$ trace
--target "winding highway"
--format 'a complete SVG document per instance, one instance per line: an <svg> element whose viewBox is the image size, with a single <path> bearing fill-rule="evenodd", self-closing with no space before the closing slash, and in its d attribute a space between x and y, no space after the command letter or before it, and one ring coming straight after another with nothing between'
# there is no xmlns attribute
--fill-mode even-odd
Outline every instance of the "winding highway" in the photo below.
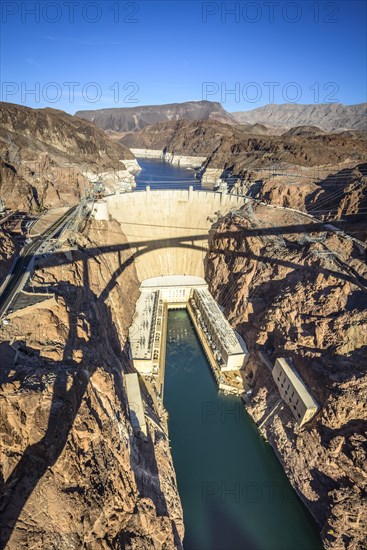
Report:
<svg viewBox="0 0 367 550"><path fill-rule="evenodd" d="M25 245L21 251L17 260L14 265L8 281L3 291L0 296L0 318L6 313L15 296L19 291L23 285L23 279L32 260L41 246L46 240L54 235L66 225L71 217L72 217L78 206L76 205L71 208L65 213L44 232L38 237L34 239L29 243Z"/></svg>

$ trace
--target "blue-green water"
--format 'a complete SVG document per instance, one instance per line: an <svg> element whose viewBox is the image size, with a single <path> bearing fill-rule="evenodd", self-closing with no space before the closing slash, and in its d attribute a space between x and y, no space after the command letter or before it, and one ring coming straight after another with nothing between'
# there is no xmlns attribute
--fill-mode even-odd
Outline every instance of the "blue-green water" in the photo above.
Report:
<svg viewBox="0 0 367 550"><path fill-rule="evenodd" d="M173 458L184 515L185 529L184 550L317 550L322 549L316 526L306 509L291 487L270 445L263 441L255 425L245 411L239 398L227 397L219 394L208 364L188 315L184 310L169 311L164 401L169 414L169 429Z"/></svg>
<svg viewBox="0 0 367 550"><path fill-rule="evenodd" d="M201 188L200 180L195 178L195 172L192 170L181 168L168 163L163 162L158 159L146 159L138 158L139 165L143 169L136 175L135 179L137 184L136 190L144 189L148 184L153 189L177 189L182 188L187 189L191 184L196 190Z"/></svg>

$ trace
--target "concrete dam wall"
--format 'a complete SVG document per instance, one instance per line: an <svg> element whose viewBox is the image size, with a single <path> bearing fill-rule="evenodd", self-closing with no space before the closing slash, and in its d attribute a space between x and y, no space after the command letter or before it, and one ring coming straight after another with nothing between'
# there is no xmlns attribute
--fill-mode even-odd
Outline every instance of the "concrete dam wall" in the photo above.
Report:
<svg viewBox="0 0 367 550"><path fill-rule="evenodd" d="M191 187L187 190L149 190L132 193L107 196L104 201L95 204L94 217L101 220L111 217L121 224L121 228L134 252L137 272L140 281L154 277L172 275L188 275L204 277L205 273L204 262L208 247L209 230L219 217L244 205L244 199L238 196L204 191L194 191Z"/></svg>

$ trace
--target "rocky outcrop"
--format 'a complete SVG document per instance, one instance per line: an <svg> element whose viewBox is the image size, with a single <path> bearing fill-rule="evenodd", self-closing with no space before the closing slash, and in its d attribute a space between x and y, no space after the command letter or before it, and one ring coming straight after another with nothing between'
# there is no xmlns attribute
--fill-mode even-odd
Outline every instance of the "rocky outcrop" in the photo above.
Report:
<svg viewBox="0 0 367 550"><path fill-rule="evenodd" d="M134 159L124 159L124 165L126 169L130 174L134 174L138 173L141 169L139 164L135 157Z"/></svg>
<svg viewBox="0 0 367 550"><path fill-rule="evenodd" d="M8 232L0 229L0 289L6 275L11 267L12 259L16 249L16 247L13 240Z"/></svg>
<svg viewBox="0 0 367 550"><path fill-rule="evenodd" d="M364 256L351 241L311 225L305 216L261 206L246 205L238 215L227 216L218 226L211 242L207 275L212 293L223 307L232 324L245 339L251 354L246 370L254 393L247 409L273 447L292 484L318 522L326 548L360 550L366 547L367 513L365 505L367 444L366 434L367 418L366 394L367 376L365 357L367 348L367 273ZM310 422L300 429L288 407L285 403L274 410L279 394L271 374L258 355L258 350L266 350L273 364L276 357L291 357L299 373L320 405L320 413Z"/></svg>
<svg viewBox="0 0 367 550"><path fill-rule="evenodd" d="M180 120L161 123L153 124L138 132L128 133L121 139L121 143L131 148L142 148L160 150L174 154L207 157L221 142L225 138L232 140L237 138L239 139L242 134L240 130L227 124L223 124L213 120L197 121Z"/></svg>
<svg viewBox="0 0 367 550"><path fill-rule="evenodd" d="M307 125L303 125L301 126L296 126L294 127L282 134L284 137L301 136L311 136L324 134L326 132L315 126Z"/></svg>
<svg viewBox="0 0 367 550"><path fill-rule="evenodd" d="M163 150L158 149L138 148L130 148L133 153L137 158L141 158L156 159L163 160Z"/></svg>
<svg viewBox="0 0 367 550"><path fill-rule="evenodd" d="M165 150L147 149L138 149L132 148L131 150L137 158L159 159L165 162L185 168L198 169L202 163L206 160L206 157L191 156L174 154L163 151Z"/></svg>
<svg viewBox="0 0 367 550"><path fill-rule="evenodd" d="M158 122L175 121L183 119L190 120L214 120L231 124L237 124L234 118L230 114L226 112L220 103L207 101L203 100L169 104L133 107L78 111L75 116L91 121L98 127L102 129L120 133L140 130L147 126Z"/></svg>
<svg viewBox="0 0 367 550"><path fill-rule="evenodd" d="M309 193L305 200L306 210L325 220L343 220L342 227L362 240L367 240L367 230L365 219L367 208L367 163L357 165L353 168L347 168L329 176L322 181L318 183L313 193Z"/></svg>
<svg viewBox="0 0 367 550"><path fill-rule="evenodd" d="M167 152L163 154L163 160L171 164L186 168L198 169L202 163L206 160L206 157L202 157L185 155L179 155Z"/></svg>
<svg viewBox="0 0 367 550"><path fill-rule="evenodd" d="M287 128L304 125L318 127L326 131L333 131L343 129L367 130L367 103L352 105L344 105L340 103L327 103L325 104L311 104L307 105L297 104L271 104L245 112L238 112L232 113L236 120L242 123L247 123L251 124L258 123L268 126Z"/></svg>
<svg viewBox="0 0 367 550"><path fill-rule="evenodd" d="M101 174L112 181L126 178L131 180L131 173L136 170L136 161L132 153L121 144L112 142L105 133L88 122L54 109L35 109L1 102L0 133L0 195L6 202L7 207L13 209L38 210L48 207L66 206L76 203L88 185L89 180L97 180ZM127 165L123 164L124 159L128 160Z"/></svg>
<svg viewBox="0 0 367 550"><path fill-rule="evenodd" d="M1 480L0 494L1 542L8 540L8 550L22 548L115 549L180 548L183 535L182 512L170 453L166 419L158 415L149 393L143 383L141 387L149 437L145 442L133 434L126 397L125 374L131 370L126 349L126 337L138 295L138 283L128 247L117 223L93 221L84 235L78 237L79 251L55 254L37 268L32 284L55 294L56 301L39 307L36 314L20 311L13 314L9 324L1 328L0 430L2 444L0 448ZM10 343L18 350L16 360L9 347Z"/></svg>
<svg viewBox="0 0 367 550"><path fill-rule="evenodd" d="M366 158L366 139L355 139L333 134L306 136L265 136L259 137L247 135L243 133L239 136L237 132L231 139L224 135L217 147L210 156L208 166L216 167L221 166L225 169L230 169L235 174L242 175L251 170L257 171L270 168L272 173L284 171L293 174L299 172L301 168L313 169L316 178L315 168L319 169L328 165L335 166L345 162L356 164Z"/></svg>

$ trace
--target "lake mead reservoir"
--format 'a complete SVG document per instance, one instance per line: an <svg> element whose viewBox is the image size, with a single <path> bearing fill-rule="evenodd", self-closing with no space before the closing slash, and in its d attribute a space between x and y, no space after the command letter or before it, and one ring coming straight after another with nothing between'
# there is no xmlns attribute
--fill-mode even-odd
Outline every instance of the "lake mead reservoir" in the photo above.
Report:
<svg viewBox="0 0 367 550"><path fill-rule="evenodd" d="M194 189L201 189L200 180L196 178L194 170L182 168L163 161L158 159L149 159L139 158L138 160L139 164L142 169L135 177L137 185L136 190L144 190L148 184L153 189L178 189L180 188L187 189L189 185L192 185Z"/></svg>

